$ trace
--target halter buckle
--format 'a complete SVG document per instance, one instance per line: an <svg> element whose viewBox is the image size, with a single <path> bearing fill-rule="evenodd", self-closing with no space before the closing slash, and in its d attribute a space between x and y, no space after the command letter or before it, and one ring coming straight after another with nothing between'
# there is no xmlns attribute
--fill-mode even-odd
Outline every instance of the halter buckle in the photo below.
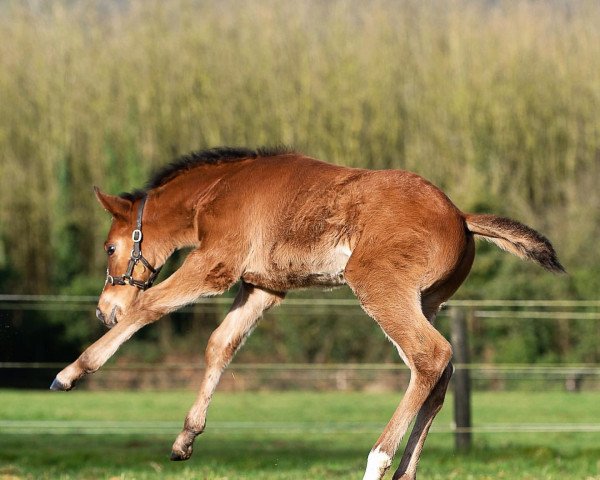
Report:
<svg viewBox="0 0 600 480"><path fill-rule="evenodd" d="M132 240L136 243L141 242L142 238L142 231L139 229L135 229L132 233Z"/></svg>

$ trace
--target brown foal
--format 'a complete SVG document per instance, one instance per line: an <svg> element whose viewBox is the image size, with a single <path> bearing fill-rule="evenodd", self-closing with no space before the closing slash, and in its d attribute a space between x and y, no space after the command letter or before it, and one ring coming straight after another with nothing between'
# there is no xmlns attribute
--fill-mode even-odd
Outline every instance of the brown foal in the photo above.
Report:
<svg viewBox="0 0 600 480"><path fill-rule="evenodd" d="M564 271L549 241L537 232L515 221L492 215L463 214L440 190L416 174L397 170L375 171L335 166L285 150L254 150L220 148L188 155L157 174L144 191L114 196L95 190L99 201L114 217L105 245L108 256L107 280L99 300L97 316L111 329L57 375L51 389L69 390L81 376L98 370L137 330L199 297L221 294L241 280L239 291L227 316L211 336L205 353L206 369L197 397L172 448L172 460L185 460L191 456L194 439L204 430L209 403L223 371L265 310L281 302L289 289L349 285L368 314L379 324L412 372L408 390L369 455L364 480L382 479L410 423L417 417L394 479L415 479L418 460L431 423L441 407L453 368L451 346L432 324L438 310L468 276L474 257L474 236L479 236L520 257L531 259L552 272ZM193 249L178 271L150 290L156 271L175 250L186 247Z"/></svg>

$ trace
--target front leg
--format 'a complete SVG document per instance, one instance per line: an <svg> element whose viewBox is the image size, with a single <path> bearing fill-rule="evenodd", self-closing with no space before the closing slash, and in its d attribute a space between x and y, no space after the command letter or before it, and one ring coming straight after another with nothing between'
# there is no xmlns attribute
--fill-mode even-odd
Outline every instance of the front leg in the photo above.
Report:
<svg viewBox="0 0 600 480"><path fill-rule="evenodd" d="M207 410L222 373L244 341L256 325L263 312L267 309L281 302L285 294L264 290L242 282L240 289L228 314L211 336L206 349L205 360L206 367L203 379L197 399L187 415L182 432L178 436L172 448L171 460L186 460L191 456L193 443L196 437L203 432L205 426Z"/></svg>
<svg viewBox="0 0 600 480"><path fill-rule="evenodd" d="M144 325L143 323L120 322L84 351L77 360L69 365L58 374L50 386L50 390L70 390L80 378L89 373L93 373L101 367L116 351L119 347Z"/></svg>
<svg viewBox="0 0 600 480"><path fill-rule="evenodd" d="M136 332L144 326L157 320L166 314L194 301L197 297L224 293L236 280L235 269L229 267L223 262L215 260L215 256L197 250L189 254L180 268L166 280L151 289L140 293L138 297L123 313L117 324L83 352L79 358L60 372L50 386L51 390L70 390L80 378L99 369L118 349L126 341ZM128 285L111 287L114 288L135 288Z"/></svg>

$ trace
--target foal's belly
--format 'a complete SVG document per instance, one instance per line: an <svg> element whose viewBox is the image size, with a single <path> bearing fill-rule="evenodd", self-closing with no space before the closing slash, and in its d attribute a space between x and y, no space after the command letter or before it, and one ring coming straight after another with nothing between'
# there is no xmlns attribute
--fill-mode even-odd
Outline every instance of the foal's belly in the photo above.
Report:
<svg viewBox="0 0 600 480"><path fill-rule="evenodd" d="M288 274L274 273L247 272L242 276L242 280L256 286L275 291L286 291L296 289L314 287L330 288L343 285L346 283L342 272L332 273L297 273L293 272Z"/></svg>
<svg viewBox="0 0 600 480"><path fill-rule="evenodd" d="M352 252L346 247L336 247L321 258L305 255L291 255L287 258L271 258L256 268L249 267L241 277L246 282L261 287L276 291L285 291L293 289L316 287L328 288L345 285L346 281L344 277L344 269Z"/></svg>

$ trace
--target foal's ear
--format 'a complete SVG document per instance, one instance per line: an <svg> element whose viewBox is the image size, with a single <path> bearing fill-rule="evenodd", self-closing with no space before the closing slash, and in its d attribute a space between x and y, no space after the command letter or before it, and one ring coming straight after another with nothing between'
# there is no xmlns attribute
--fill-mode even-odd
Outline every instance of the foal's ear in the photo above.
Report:
<svg viewBox="0 0 600 480"><path fill-rule="evenodd" d="M124 219L128 218L128 215L132 206L131 201L118 196L111 195L101 192L98 187L94 186L94 191L97 198L103 208L113 215L113 217L118 217Z"/></svg>

